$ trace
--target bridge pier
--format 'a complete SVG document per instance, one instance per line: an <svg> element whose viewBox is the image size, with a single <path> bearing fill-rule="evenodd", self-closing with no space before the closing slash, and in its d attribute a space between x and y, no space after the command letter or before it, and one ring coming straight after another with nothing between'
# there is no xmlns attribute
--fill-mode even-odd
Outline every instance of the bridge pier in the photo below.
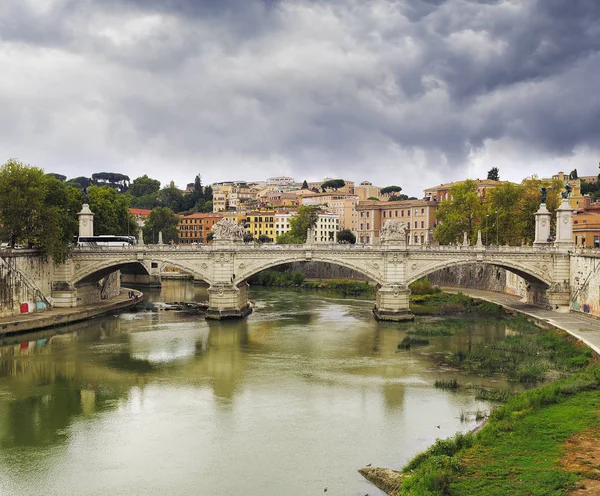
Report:
<svg viewBox="0 0 600 496"><path fill-rule="evenodd" d="M373 312L377 320L386 321L410 321L414 320L414 316L411 312L409 306L409 301L410 291L406 286L398 284L389 284L381 287L377 290L376 297L376 303Z"/></svg>
<svg viewBox="0 0 600 496"><path fill-rule="evenodd" d="M253 312L248 300L248 290L249 286L246 282L242 282L238 287L234 284L220 283L213 284L208 288L209 298L209 307L206 313L206 318L216 320L243 318Z"/></svg>

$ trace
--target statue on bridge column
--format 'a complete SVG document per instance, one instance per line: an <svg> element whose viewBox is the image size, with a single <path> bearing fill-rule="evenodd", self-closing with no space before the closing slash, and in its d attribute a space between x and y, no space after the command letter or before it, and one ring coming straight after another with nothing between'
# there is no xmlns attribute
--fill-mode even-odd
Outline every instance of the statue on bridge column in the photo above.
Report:
<svg viewBox="0 0 600 496"><path fill-rule="evenodd" d="M212 230L214 237L212 242L235 242L233 243L242 242L246 231L242 226L238 224L232 219L228 218L224 218L212 226Z"/></svg>
<svg viewBox="0 0 600 496"><path fill-rule="evenodd" d="M405 222L401 221L395 221L390 219L386 221L382 228L380 230L380 241L382 245L388 244L389 245L398 245L402 247L406 246L406 237L407 227Z"/></svg>

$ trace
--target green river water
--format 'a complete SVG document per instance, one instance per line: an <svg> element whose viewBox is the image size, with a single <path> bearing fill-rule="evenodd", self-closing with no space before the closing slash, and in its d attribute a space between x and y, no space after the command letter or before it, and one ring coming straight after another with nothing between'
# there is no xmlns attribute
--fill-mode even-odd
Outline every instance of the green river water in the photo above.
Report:
<svg viewBox="0 0 600 496"><path fill-rule="evenodd" d="M435 379L459 377L460 382L483 382L482 378L468 378L440 364L445 354L503 336L507 331L503 323L474 322L455 336L430 338L430 346L399 352L396 347L413 324L378 323L372 318L372 300L337 296L326 293L252 287L250 296L256 303L255 312L243 321L208 322L201 316L172 311L125 313L0 342L0 495L20 496L41 495L181 495L298 496L321 495L359 496L383 494L357 474L357 469L368 465L398 468L434 441L476 427L476 421L461 422L460 414L490 409L490 404L474 400L472 390L452 392L433 388ZM206 289L187 282L166 281L161 289L144 291L149 301L206 301Z"/></svg>

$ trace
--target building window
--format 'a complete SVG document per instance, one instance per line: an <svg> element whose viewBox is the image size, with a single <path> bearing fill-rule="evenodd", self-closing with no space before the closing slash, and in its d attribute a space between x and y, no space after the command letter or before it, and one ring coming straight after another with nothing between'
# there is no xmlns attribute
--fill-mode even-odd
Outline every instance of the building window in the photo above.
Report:
<svg viewBox="0 0 600 496"><path fill-rule="evenodd" d="M424 228L424 221L421 221L421 228Z"/></svg>

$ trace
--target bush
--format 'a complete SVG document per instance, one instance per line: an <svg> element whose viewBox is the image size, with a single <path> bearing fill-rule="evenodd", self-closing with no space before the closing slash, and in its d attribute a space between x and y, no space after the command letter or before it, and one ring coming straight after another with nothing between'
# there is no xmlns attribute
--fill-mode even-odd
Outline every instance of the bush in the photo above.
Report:
<svg viewBox="0 0 600 496"><path fill-rule="evenodd" d="M409 290L410 288L412 294L417 295L428 295L441 293L441 289L437 286L433 286L427 277L425 277L420 279L409 285Z"/></svg>

